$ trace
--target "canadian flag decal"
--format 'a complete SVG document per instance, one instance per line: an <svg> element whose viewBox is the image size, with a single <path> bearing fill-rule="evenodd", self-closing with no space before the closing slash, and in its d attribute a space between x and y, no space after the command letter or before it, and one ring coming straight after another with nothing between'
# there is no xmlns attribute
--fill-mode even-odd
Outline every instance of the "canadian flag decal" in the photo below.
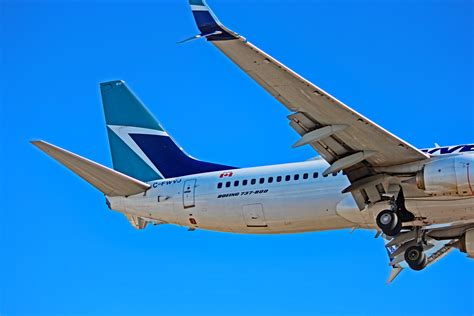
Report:
<svg viewBox="0 0 474 316"><path fill-rule="evenodd" d="M220 174L219 177L219 178L230 177L233 175L233 172L224 172Z"/></svg>

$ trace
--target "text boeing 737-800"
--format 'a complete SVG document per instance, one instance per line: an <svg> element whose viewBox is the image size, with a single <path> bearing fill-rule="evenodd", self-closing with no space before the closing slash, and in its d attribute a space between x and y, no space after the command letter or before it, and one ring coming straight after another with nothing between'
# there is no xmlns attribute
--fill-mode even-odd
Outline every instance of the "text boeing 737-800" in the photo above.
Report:
<svg viewBox="0 0 474 316"><path fill-rule="evenodd" d="M248 168L240 168L200 161L188 156L174 141L123 81L104 82L100 86L113 165L111 169L43 141L32 141L36 146L71 170L105 194L109 208L123 213L135 228L144 229L148 223L159 224L169 223L188 227L227 232L253 234L279 234L352 228L375 229L386 241L385 245L393 269L388 281L393 280L405 266L420 271L456 248L474 258L474 144L419 150L364 117L299 75L221 24L203 0L190 0L193 15L201 33L193 38L204 38L215 46L286 107L291 113L288 117L290 124L301 137L292 147L309 145L320 154L321 158L298 163Z"/></svg>

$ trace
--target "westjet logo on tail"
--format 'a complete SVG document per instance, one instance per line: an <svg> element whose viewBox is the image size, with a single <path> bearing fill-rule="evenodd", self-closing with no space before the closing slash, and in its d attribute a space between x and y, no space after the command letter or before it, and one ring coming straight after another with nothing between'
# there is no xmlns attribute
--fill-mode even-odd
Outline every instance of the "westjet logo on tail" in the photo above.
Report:
<svg viewBox="0 0 474 316"><path fill-rule="evenodd" d="M474 152L474 144L469 144L471 145L461 145L444 147L440 147L425 149L421 149L422 152L427 153L431 155L435 155L452 154L457 153Z"/></svg>

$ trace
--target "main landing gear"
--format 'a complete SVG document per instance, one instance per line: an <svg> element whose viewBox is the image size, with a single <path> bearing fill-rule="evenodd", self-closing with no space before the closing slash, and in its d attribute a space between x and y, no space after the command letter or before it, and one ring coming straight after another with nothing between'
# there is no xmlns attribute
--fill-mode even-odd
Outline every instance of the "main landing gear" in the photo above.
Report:
<svg viewBox="0 0 474 316"><path fill-rule="evenodd" d="M427 259L426 255L423 250L423 247L419 245L415 245L408 248L406 250L404 254L405 261L406 261L410 268L417 271L421 270L425 268L427 263Z"/></svg>
<svg viewBox="0 0 474 316"><path fill-rule="evenodd" d="M395 211L391 210L385 210L381 212L377 215L376 222L379 227L385 235L393 237L400 233L402 228L402 223L399 217Z"/></svg>
<svg viewBox="0 0 474 316"><path fill-rule="evenodd" d="M425 250L433 246L425 240L425 232L417 226L415 229L403 231L386 243L386 247L389 253L389 256L391 260L391 265L395 267L400 267L399 263L405 261L410 268L417 271L424 269L428 263L428 259Z"/></svg>
<svg viewBox="0 0 474 316"><path fill-rule="evenodd" d="M376 223L385 236L393 238L388 244L391 247L396 246L395 250L391 248L390 255L391 259L397 262L405 261L411 269L418 271L425 268L428 260L423 247L425 243L423 230L418 227L403 227L402 223L413 221L415 218L413 214L406 209L404 195L401 186L397 197L390 200L390 209L383 210L376 216Z"/></svg>
<svg viewBox="0 0 474 316"><path fill-rule="evenodd" d="M392 237L397 236L401 232L402 228L402 223L414 220L414 215L406 209L404 195L401 187L396 199L394 197L390 202L390 209L383 210L378 214L376 218L376 222L378 226L382 231L386 235Z"/></svg>

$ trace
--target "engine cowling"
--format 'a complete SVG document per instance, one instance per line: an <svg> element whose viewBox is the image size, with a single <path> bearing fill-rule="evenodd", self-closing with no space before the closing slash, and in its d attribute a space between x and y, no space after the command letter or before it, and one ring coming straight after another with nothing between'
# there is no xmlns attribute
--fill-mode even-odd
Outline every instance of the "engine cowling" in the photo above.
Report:
<svg viewBox="0 0 474 316"><path fill-rule="evenodd" d="M474 258L474 229L471 229L466 231L462 239L460 240L461 244L460 250L468 255L470 258Z"/></svg>
<svg viewBox="0 0 474 316"><path fill-rule="evenodd" d="M439 159L437 159L424 165L423 169L417 173L416 180L418 188L425 191L425 193L436 196L441 195L450 195L469 196L474 195L474 155L458 155Z"/></svg>

